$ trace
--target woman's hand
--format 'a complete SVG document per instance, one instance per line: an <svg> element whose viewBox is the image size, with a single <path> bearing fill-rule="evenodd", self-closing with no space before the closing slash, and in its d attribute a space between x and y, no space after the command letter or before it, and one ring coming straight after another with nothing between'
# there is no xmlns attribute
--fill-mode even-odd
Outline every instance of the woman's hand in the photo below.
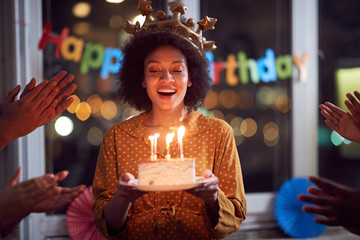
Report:
<svg viewBox="0 0 360 240"><path fill-rule="evenodd" d="M212 224L214 227L217 223L219 218L219 213L218 192L218 179L211 171L207 169L203 174L202 176L206 179L212 180L205 183L203 183L196 187L185 191L189 193L204 200L209 217Z"/></svg>
<svg viewBox="0 0 360 240"><path fill-rule="evenodd" d="M118 197L120 197L130 202L132 202L146 193L146 192L138 190L135 188L131 186L125 186L119 183L122 183L120 182L128 183L132 180L135 180L135 177L130 173L125 173L121 175L119 181L117 185L117 193Z"/></svg>
<svg viewBox="0 0 360 240"><path fill-rule="evenodd" d="M147 192L140 191L131 186L125 186L121 184L121 182L128 183L132 180L135 180L135 178L132 174L128 173L121 174L121 176L117 184L117 190L114 195L112 199L105 205L104 210L104 217L107 222L108 226L108 231L116 233L119 231L125 226L127 215L131 205L131 203L141 196Z"/></svg>
<svg viewBox="0 0 360 240"><path fill-rule="evenodd" d="M209 206L214 206L212 205L217 204L218 192L218 179L211 171L207 169L203 174L204 179L212 179L212 180L205 183L203 183L196 187L185 191L191 194L204 200L205 204Z"/></svg>

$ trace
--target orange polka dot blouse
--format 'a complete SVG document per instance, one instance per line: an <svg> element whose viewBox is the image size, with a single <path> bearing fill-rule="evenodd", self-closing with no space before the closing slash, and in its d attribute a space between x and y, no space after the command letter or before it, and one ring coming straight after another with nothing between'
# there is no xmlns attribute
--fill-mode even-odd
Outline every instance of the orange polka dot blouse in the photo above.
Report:
<svg viewBox="0 0 360 240"><path fill-rule="evenodd" d="M96 225L100 232L109 239L197 239L216 239L223 238L239 229L246 216L246 202L239 157L237 151L232 129L225 121L206 116L198 112L191 111L185 118L184 122L186 133L183 139L183 152L185 157L196 158L196 176L201 175L206 169L210 169L219 179L218 200L220 208L218 222L214 227L208 218L203 200L183 191L157 192L150 192L137 199L131 206L127 216L126 226L123 230L115 235L111 235L107 230L107 225L103 215L104 206L110 201L116 190L116 185L119 178L124 172L131 172L137 179L138 169L137 160L150 157L150 143L147 132L143 124L145 113L113 126L105 133L100 150L93 183L94 204L93 211ZM178 150L176 140L171 148L173 156L178 157ZM164 158L165 154L157 151L158 158Z"/></svg>

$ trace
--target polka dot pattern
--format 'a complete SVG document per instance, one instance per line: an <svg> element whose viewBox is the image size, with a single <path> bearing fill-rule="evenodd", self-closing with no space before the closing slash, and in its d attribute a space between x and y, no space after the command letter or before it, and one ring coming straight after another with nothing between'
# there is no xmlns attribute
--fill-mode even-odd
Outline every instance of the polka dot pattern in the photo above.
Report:
<svg viewBox="0 0 360 240"><path fill-rule="evenodd" d="M238 229L246 216L246 202L239 159L231 127L225 122L218 119L207 117L197 112L192 112L183 120L186 128L186 133L183 139L183 151L185 157L196 158L196 175L201 175L206 169L210 169L219 179L218 199L220 207L218 224L213 228L206 214L203 200L183 191L163 192L149 192L135 201L129 210L126 230L118 235L125 239L211 239L222 238ZM150 157L150 143L146 129L142 124L145 113L113 126L105 134L100 150L93 184L94 202L93 210L97 227L105 236L109 237L106 228L106 223L102 215L103 207L113 196L116 190L116 185L120 175L126 172L131 172L137 179L138 171L138 160ZM173 156L177 155L177 143L174 143ZM163 155L159 152L158 157Z"/></svg>

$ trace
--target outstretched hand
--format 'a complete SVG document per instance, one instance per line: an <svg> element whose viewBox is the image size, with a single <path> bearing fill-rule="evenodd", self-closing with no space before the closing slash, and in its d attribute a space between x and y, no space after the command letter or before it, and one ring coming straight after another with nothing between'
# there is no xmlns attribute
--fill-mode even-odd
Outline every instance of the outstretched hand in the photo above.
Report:
<svg viewBox="0 0 360 240"><path fill-rule="evenodd" d="M0 125L3 134L2 138L6 138L6 142L1 140L0 145L0 150L10 141L27 134L50 121L63 111L72 103L73 99L71 98L67 99L76 89L76 84L70 84L74 78L73 74L67 75L66 71L61 71L49 81L45 81L36 86L36 80L33 78L26 86L19 100L14 100L21 90L19 85L10 91L3 105L3 115L0 119Z"/></svg>
<svg viewBox="0 0 360 240"><path fill-rule="evenodd" d="M81 193L83 192L86 186L84 185L80 185L72 188L56 186L54 190L50 196L46 199L31 207L30 211L33 212L48 212L56 210L61 208L67 205L68 204ZM68 176L69 172L67 171L61 171L55 175L55 181L58 182L62 181L64 179Z"/></svg>
<svg viewBox="0 0 360 240"><path fill-rule="evenodd" d="M339 184L323 178L313 177L309 177L309 180L314 183L317 187L309 187L308 192L312 195L301 194L297 197L301 201L311 203L317 206L313 206L307 205L303 207L303 211L321 216L315 218L314 221L318 223L330 226L342 226L349 231L360 235L360 223L359 219L360 211L360 189L353 189Z"/></svg>
<svg viewBox="0 0 360 240"><path fill-rule="evenodd" d="M0 193L1 196L0 201L0 221L8 217L21 213L25 213L29 211L31 207L47 199L53 192L55 190L56 182L55 176L52 174L47 174L43 176L34 178L17 184L19 178L21 174L21 168L18 168L17 172L14 175L8 184Z"/></svg>
<svg viewBox="0 0 360 240"><path fill-rule="evenodd" d="M350 93L347 93L346 95L348 99L345 102L346 107L349 109L352 115L357 122L360 123L360 103L357 101L360 101L360 94L358 91L354 91L354 96L355 94L356 98ZM358 100L355 99L357 98Z"/></svg>
<svg viewBox="0 0 360 240"><path fill-rule="evenodd" d="M325 102L325 104L320 104L321 114L326 118L325 123L332 129L348 140L360 143L360 122L351 114L341 109L335 105L329 102ZM345 103L347 107L355 112L353 106L347 101Z"/></svg>

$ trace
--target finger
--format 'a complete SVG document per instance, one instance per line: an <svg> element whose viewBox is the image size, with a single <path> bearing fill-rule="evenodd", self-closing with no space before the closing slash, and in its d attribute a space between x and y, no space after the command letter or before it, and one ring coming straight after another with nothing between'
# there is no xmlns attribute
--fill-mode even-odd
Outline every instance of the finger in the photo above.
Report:
<svg viewBox="0 0 360 240"><path fill-rule="evenodd" d="M37 109L40 112L46 111L48 109L46 108L51 108L54 101L57 101L56 96L59 94L60 90L58 87L54 87L49 94L45 96L45 97L40 104ZM55 109L53 106L53 110ZM40 95L39 96L40 98Z"/></svg>
<svg viewBox="0 0 360 240"><path fill-rule="evenodd" d="M310 206L306 205L303 207L303 211L305 212L323 216L330 217L334 216L334 214L335 214L333 209L328 207L324 207Z"/></svg>
<svg viewBox="0 0 360 240"><path fill-rule="evenodd" d="M50 82L55 83L55 86L58 85L59 81L65 77L67 73L67 72L63 70L64 71L61 71L54 76L50 79Z"/></svg>
<svg viewBox="0 0 360 240"><path fill-rule="evenodd" d="M345 111L333 104L329 102L325 102L325 106L326 106L331 110L331 114L335 117L342 116L345 114ZM338 115L339 116L336 116L335 116L335 112Z"/></svg>
<svg viewBox="0 0 360 240"><path fill-rule="evenodd" d="M65 89L68 84L69 84L74 80L75 76L72 74L70 74L58 84L58 86L61 90Z"/></svg>
<svg viewBox="0 0 360 240"><path fill-rule="evenodd" d="M331 121L327 119L326 118L325 122L328 127L337 132L339 132L340 129L338 125Z"/></svg>
<svg viewBox="0 0 360 240"><path fill-rule="evenodd" d="M32 102L39 94L48 84L48 81L44 81L42 82L35 87L25 95L21 98L24 101ZM33 105L36 107L38 106Z"/></svg>
<svg viewBox="0 0 360 240"><path fill-rule="evenodd" d="M67 98L76 90L77 86L76 84L71 84L67 89L59 94L58 95L56 98L59 102L61 102L65 99Z"/></svg>
<svg viewBox="0 0 360 240"><path fill-rule="evenodd" d="M333 181L318 177L311 176L309 177L309 181L310 181L316 185L316 186L324 191L329 194L333 196L341 196L346 197L351 196L350 191L350 189L345 186L343 186L334 182Z"/></svg>
<svg viewBox="0 0 360 240"><path fill-rule="evenodd" d="M348 99L352 104L355 108L359 110L360 108L360 104L351 93L347 93L346 96Z"/></svg>
<svg viewBox="0 0 360 240"><path fill-rule="evenodd" d="M64 170L64 171L59 172L55 174L56 183L57 182L59 182L66 178L69 174L69 171L68 170Z"/></svg>
<svg viewBox="0 0 360 240"><path fill-rule="evenodd" d="M304 202L311 203L315 204L319 206L332 206L336 205L336 203L334 199L332 198L318 196L314 196L305 194L301 194L298 196L298 200Z"/></svg>
<svg viewBox="0 0 360 240"><path fill-rule="evenodd" d="M202 176L206 179L207 178L214 177L216 176L212 173L213 172L208 169L207 169L203 172Z"/></svg>
<svg viewBox="0 0 360 240"><path fill-rule="evenodd" d="M32 78L30 82L25 86L25 88L20 96L21 99L23 96L24 96L36 86L36 79L34 78Z"/></svg>
<svg viewBox="0 0 360 240"><path fill-rule="evenodd" d="M74 193L78 194L84 191L86 187L85 185L80 185L72 188L66 187L62 187L61 190L61 194L70 194Z"/></svg>
<svg viewBox="0 0 360 240"><path fill-rule="evenodd" d="M350 102L347 100L344 102L346 106L349 110L355 119L359 122L360 120L360 104L355 100L356 99L352 97L352 94L351 96L353 99L354 100ZM348 98L350 99L349 96Z"/></svg>
<svg viewBox="0 0 360 240"><path fill-rule="evenodd" d="M56 97L60 90L57 86L56 88L56 82L49 82L45 88L33 99L32 103L36 106L37 106L37 110L40 112L44 111L52 102Z"/></svg>
<svg viewBox="0 0 360 240"><path fill-rule="evenodd" d="M55 110L55 114L57 115L61 113L71 105L71 103L75 100L71 97L69 98L60 104L56 106Z"/></svg>
<svg viewBox="0 0 360 240"><path fill-rule="evenodd" d="M360 93L358 91L354 91L354 94L359 101L360 101Z"/></svg>
<svg viewBox="0 0 360 240"><path fill-rule="evenodd" d="M351 113L351 115L352 113L355 117L357 113L355 108L354 107L350 102L351 101L346 100L345 102L344 100L344 103L348 109Z"/></svg>
<svg viewBox="0 0 360 240"><path fill-rule="evenodd" d="M127 173L122 174L120 177L120 181L127 183L128 182L131 180L135 180L135 178L132 174L127 172Z"/></svg>
<svg viewBox="0 0 360 240"><path fill-rule="evenodd" d="M342 117L340 116L329 109L324 109L319 112L325 117L325 118L330 120L335 123L338 124L339 120Z"/></svg>
<svg viewBox="0 0 360 240"><path fill-rule="evenodd" d="M8 186L12 186L16 185L16 184L18 181L21 175L22 169L20 165L17 170L14 175L13 175L11 179L7 185Z"/></svg>
<svg viewBox="0 0 360 240"><path fill-rule="evenodd" d="M16 87L9 92L4 102L4 105L14 102L14 101L16 97L20 91L21 88L20 85L17 85Z"/></svg>
<svg viewBox="0 0 360 240"><path fill-rule="evenodd" d="M338 221L336 217L327 218L323 218L317 217L315 219L314 217L314 222L325 225L330 226L340 226L340 222Z"/></svg>

